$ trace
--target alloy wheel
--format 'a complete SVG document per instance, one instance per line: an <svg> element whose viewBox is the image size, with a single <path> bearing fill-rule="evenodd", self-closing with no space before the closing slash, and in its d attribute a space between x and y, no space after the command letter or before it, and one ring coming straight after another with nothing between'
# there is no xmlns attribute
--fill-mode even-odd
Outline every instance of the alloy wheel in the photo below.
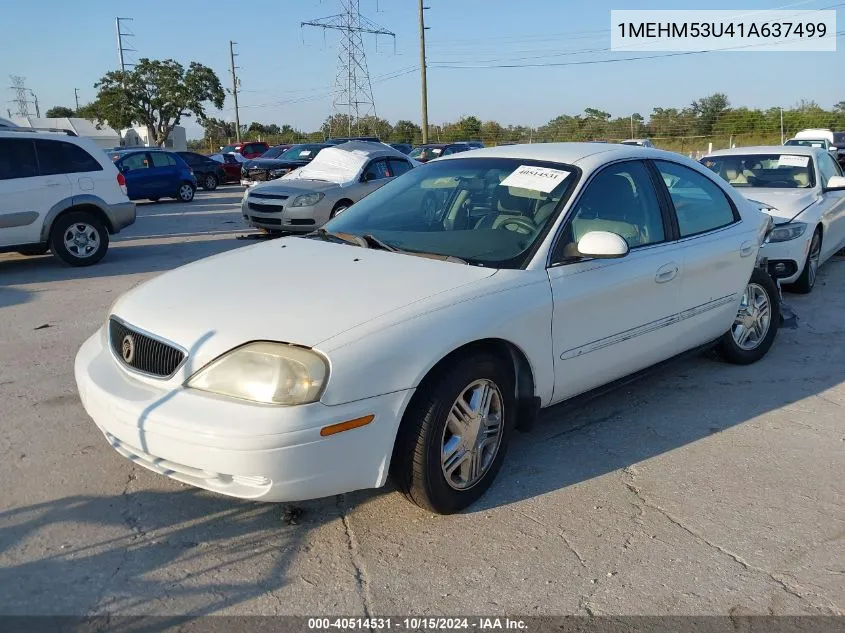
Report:
<svg viewBox="0 0 845 633"><path fill-rule="evenodd" d="M96 228L89 224L85 223L74 223L68 227L64 234L64 245L68 252L78 258L83 259L91 256L97 251L100 245L100 235Z"/></svg>
<svg viewBox="0 0 845 633"><path fill-rule="evenodd" d="M734 340L741 349L749 351L757 348L763 341L768 333L771 321L771 309L768 295L762 287L755 283L749 283L746 288L741 300L739 309L733 325L731 331Z"/></svg>

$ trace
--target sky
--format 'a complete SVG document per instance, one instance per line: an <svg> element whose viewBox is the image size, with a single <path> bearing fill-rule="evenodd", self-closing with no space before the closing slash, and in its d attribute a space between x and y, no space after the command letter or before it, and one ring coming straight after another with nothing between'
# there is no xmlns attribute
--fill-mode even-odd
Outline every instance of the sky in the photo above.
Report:
<svg viewBox="0 0 845 633"><path fill-rule="evenodd" d="M654 107L684 107L697 98L717 92L726 92L733 107L787 107L807 98L827 108L845 99L845 37L837 39L837 52L720 52L620 62L631 53L610 53L610 9L739 9L752 11L787 7L795 12L837 8L838 29L842 31L845 3L834 0L674 0L670 1L546 0L426 0L429 122L442 124L468 114L505 124L541 125L561 114L579 114L587 107L596 107L619 117L638 112L647 117ZM74 87L79 89L80 105L91 101L97 92L92 85L105 73L118 67L115 16L134 18L124 27L135 35L125 41L137 51L125 54L128 63L141 57L172 58L186 65L195 60L213 68L225 86L231 87L228 40L236 41L241 122L288 124L307 131L317 129L332 110L332 92L336 70L338 34L300 26L301 22L339 13L339 0L251 0L247 2L194 0L117 3L112 0L34 0L4 6L0 77L11 86L10 74L26 77L26 86L37 95L42 113L54 105L74 106ZM395 45L389 37L365 36L365 45L377 114L393 122L400 119L420 120L419 43L416 0L360 0L361 14L396 34ZM446 68L452 66L585 62L570 65L511 68ZM234 121L233 102L228 94L223 112L207 114ZM201 129L191 120L183 121L190 137L201 137ZM6 88L3 101L11 101L14 92ZM2 116L14 104L3 103Z"/></svg>

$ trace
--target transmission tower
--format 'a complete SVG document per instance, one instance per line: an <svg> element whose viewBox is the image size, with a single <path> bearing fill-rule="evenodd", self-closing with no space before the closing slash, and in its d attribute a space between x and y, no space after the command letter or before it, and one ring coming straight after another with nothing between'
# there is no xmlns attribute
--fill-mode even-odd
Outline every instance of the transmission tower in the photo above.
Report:
<svg viewBox="0 0 845 633"><path fill-rule="evenodd" d="M342 35L338 48L338 62L333 103L333 112L338 113L346 113L348 122L347 136L352 136L353 125L360 133L360 118L371 115L375 116L376 111L363 41L363 34L382 35L393 38L395 48L395 33L389 31L361 15L360 11L359 0L340 0L342 13L301 23L301 27L310 26L330 30L340 31Z"/></svg>
<svg viewBox="0 0 845 633"><path fill-rule="evenodd" d="M27 97L29 91L26 87L25 82L25 77L12 75L10 78L12 83L11 90L15 91L15 97L13 100L17 107L16 116L23 117L29 116L28 104L29 104Z"/></svg>

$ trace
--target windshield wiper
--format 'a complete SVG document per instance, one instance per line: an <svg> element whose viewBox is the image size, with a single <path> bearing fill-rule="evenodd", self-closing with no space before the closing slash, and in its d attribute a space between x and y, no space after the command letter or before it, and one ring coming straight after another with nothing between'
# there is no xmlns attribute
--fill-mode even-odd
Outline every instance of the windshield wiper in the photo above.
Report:
<svg viewBox="0 0 845 633"><path fill-rule="evenodd" d="M365 234L359 237L366 242L368 248L374 248L391 252L404 252L399 249L390 245L371 234Z"/></svg>
<svg viewBox="0 0 845 633"><path fill-rule="evenodd" d="M330 242L334 239L342 242L359 246L367 246L363 239L358 236L350 234L333 233L324 228L320 228L309 235L316 235L325 241Z"/></svg>

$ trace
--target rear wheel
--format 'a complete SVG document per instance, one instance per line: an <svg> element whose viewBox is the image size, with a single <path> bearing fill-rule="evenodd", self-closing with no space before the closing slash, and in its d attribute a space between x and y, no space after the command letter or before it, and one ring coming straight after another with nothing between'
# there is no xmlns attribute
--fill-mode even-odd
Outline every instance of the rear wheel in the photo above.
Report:
<svg viewBox="0 0 845 633"><path fill-rule="evenodd" d="M71 266L86 266L94 264L101 260L108 248L109 236L106 228L96 216L87 212L81 211L68 213L59 217L53 226L50 236L50 247L53 253L64 263Z"/></svg>
<svg viewBox="0 0 845 633"><path fill-rule="evenodd" d="M426 509L443 514L453 513L461 510L479 498L494 480L503 461L515 411L514 381L511 374L496 356L483 353L463 358L453 364L450 370L422 386L415 395L402 419L393 454L391 472L398 486L409 500Z"/></svg>
<svg viewBox="0 0 845 633"><path fill-rule="evenodd" d="M180 201L185 202L190 202L193 200L195 192L195 187L189 183L182 183L177 193L177 197Z"/></svg>
<svg viewBox="0 0 845 633"><path fill-rule="evenodd" d="M755 268L743 294L737 314L731 328L720 339L717 349L725 360L734 364L751 364L764 357L773 344L781 319L779 294L776 284L766 272Z"/></svg>
<svg viewBox="0 0 845 633"><path fill-rule="evenodd" d="M207 174L203 180L203 187L205 190L214 191L218 186L218 177L212 174Z"/></svg>
<svg viewBox="0 0 845 633"><path fill-rule="evenodd" d="M813 235L804 267L801 274L795 282L786 287L787 290L802 294L807 294L811 292L816 282L819 266L822 241L822 235L820 227L817 227Z"/></svg>

